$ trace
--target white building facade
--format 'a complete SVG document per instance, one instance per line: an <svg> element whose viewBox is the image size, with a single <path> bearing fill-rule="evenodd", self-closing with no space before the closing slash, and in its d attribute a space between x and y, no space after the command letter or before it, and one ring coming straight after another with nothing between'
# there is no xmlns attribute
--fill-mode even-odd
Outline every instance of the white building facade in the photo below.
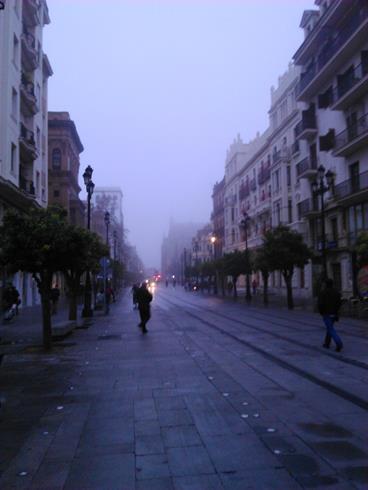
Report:
<svg viewBox="0 0 368 490"><path fill-rule="evenodd" d="M47 93L48 78L53 74L47 55L43 52L42 35L44 26L50 22L46 0L6 0L4 10L0 10L0 181L0 221L6 209L11 208L26 210L31 206L46 207L48 198L47 191L48 162L47 147L48 126L47 113ZM23 307L38 303L38 295L35 284L28 274L17 274L13 282L21 294Z"/></svg>
<svg viewBox="0 0 368 490"><path fill-rule="evenodd" d="M305 40L294 55L294 62L300 66L302 71L298 89L298 100L306 106L300 121L295 130L296 137L303 145L300 157L305 162L299 173L303 188L303 200L299 205L299 215L308 222L309 243L319 254L325 250L327 273L346 296L359 294L354 246L360 232L368 229L368 2L364 0L349 1L339 0L316 0L317 10L304 12L301 24L305 34ZM333 183L324 194L325 220L325 235L323 235L321 195L314 194L312 182L319 179L317 168L321 165L333 174ZM315 283L320 275L322 264L317 260L314 265L313 276Z"/></svg>

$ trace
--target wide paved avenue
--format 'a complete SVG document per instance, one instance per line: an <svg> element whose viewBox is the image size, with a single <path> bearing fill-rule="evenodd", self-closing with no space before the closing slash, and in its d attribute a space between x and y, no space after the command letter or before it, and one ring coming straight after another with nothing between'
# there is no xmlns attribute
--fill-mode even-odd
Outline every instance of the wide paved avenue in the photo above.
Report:
<svg viewBox="0 0 368 490"><path fill-rule="evenodd" d="M184 292L181 288L160 286L155 293L147 336L141 333L129 293L118 303L112 306L109 317L98 316L88 329L76 329L70 337L57 343L49 355L30 345L4 355L0 367L0 489L87 490L224 490L368 489L367 461L368 393L368 326L362 321L342 318L337 326L345 345L341 353L321 348L324 332L320 317L315 314L270 307L266 309L197 293ZM20 323L2 331L3 343L7 344L22 327Z"/></svg>

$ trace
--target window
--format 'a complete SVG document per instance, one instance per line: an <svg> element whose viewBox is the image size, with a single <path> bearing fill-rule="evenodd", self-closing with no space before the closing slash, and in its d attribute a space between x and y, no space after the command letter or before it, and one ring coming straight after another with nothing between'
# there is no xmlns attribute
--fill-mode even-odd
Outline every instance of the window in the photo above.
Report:
<svg viewBox="0 0 368 490"><path fill-rule="evenodd" d="M19 41L16 35L14 33L13 40L13 62L18 68L19 62Z"/></svg>
<svg viewBox="0 0 368 490"><path fill-rule="evenodd" d="M40 173L38 170L36 173L36 195L39 196L40 190Z"/></svg>
<svg viewBox="0 0 368 490"><path fill-rule="evenodd" d="M36 135L37 149L39 149L40 151L41 143L41 136L39 127L37 127L36 131Z"/></svg>
<svg viewBox="0 0 368 490"><path fill-rule="evenodd" d="M13 143L11 143L11 160L10 169L13 174L15 172L17 152L17 148L15 144Z"/></svg>
<svg viewBox="0 0 368 490"><path fill-rule="evenodd" d="M276 206L276 223L277 225L281 224L281 210L280 203L277 203Z"/></svg>
<svg viewBox="0 0 368 490"><path fill-rule="evenodd" d="M287 167L287 186L290 187L291 185L291 167L289 164Z"/></svg>
<svg viewBox="0 0 368 490"><path fill-rule="evenodd" d="M292 211L292 201L290 198L288 201L288 221L290 224L293 220Z"/></svg>
<svg viewBox="0 0 368 490"><path fill-rule="evenodd" d="M56 148L52 150L52 168L57 170L60 169L61 169L61 153L60 149Z"/></svg>
<svg viewBox="0 0 368 490"><path fill-rule="evenodd" d="M281 105L281 120L285 119L287 115L287 100L284 100Z"/></svg>
<svg viewBox="0 0 368 490"><path fill-rule="evenodd" d="M18 106L18 96L17 92L13 87L12 89L12 117L16 120L17 120Z"/></svg>

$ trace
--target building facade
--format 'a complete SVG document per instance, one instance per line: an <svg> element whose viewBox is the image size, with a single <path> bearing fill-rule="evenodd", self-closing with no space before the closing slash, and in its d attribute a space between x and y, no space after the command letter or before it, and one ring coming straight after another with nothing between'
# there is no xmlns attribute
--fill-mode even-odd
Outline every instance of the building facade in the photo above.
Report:
<svg viewBox="0 0 368 490"><path fill-rule="evenodd" d="M84 149L73 121L71 120L68 112L48 112L48 186L49 204L61 205L67 212L69 221L72 225L85 226L85 207L79 196L81 189L78 183L78 178L80 166L80 160L79 155Z"/></svg>
<svg viewBox="0 0 368 490"><path fill-rule="evenodd" d="M47 181L48 177L48 159L47 150L48 128L47 115L48 79L53 73L47 57L43 50L43 27L50 22L46 0L6 0L4 10L0 10L0 181L0 220L6 209L13 208L20 210L26 210L33 206L47 207L48 197ZM18 273L12 280L22 296L22 306L32 305L38 302L37 288L29 274Z"/></svg>
<svg viewBox="0 0 368 490"><path fill-rule="evenodd" d="M347 2L343 0L317 0L318 10L304 12L301 23L305 36L304 41L295 54L294 61L302 70L298 90L298 100L305 105L299 124L295 128L295 137L301 144L299 177L303 182L303 199L299 206L299 214L307 223L310 244L319 256L314 262L313 278L317 282L323 266L323 254L327 267L327 273L346 296L358 293L356 260L354 246L360 232L368 228L368 0L354 0ZM333 182L328 186L325 178L323 196L324 217L323 222L321 194L314 192L323 172L316 170L321 166L333 175Z"/></svg>
<svg viewBox="0 0 368 490"><path fill-rule="evenodd" d="M91 227L92 231L98 233L104 241L108 238L108 242L110 249L110 256L115 259L121 261L123 257L124 243L124 229L123 206L123 193L120 187L96 187L92 196ZM104 218L107 211L110 215L110 223L108 229L108 236L106 237L107 230Z"/></svg>
<svg viewBox="0 0 368 490"><path fill-rule="evenodd" d="M214 247L214 258L216 259L222 257L224 248L225 230L224 203L225 180L224 177L221 181L216 183L213 188L212 198L213 204L213 210L211 215L212 229L213 237L215 238Z"/></svg>
<svg viewBox="0 0 368 490"><path fill-rule="evenodd" d="M203 224L187 223L175 223L171 219L167 235L164 237L161 248L161 273L164 278L171 278L173 275L179 280L183 280L183 278L186 266L191 265L191 259L192 239L195 235L198 229L202 228Z"/></svg>
<svg viewBox="0 0 368 490"><path fill-rule="evenodd" d="M211 238L216 238L213 232L213 227L211 223L209 223L198 230L195 235L192 239L191 244L191 255L190 266L198 266L202 263L212 261L215 257L215 243L217 242L212 242Z"/></svg>

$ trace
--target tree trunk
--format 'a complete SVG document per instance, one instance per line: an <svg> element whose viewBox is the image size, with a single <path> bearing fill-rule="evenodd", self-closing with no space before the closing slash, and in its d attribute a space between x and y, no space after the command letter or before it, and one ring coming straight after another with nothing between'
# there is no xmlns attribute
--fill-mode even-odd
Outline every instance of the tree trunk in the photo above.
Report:
<svg viewBox="0 0 368 490"><path fill-rule="evenodd" d="M225 279L223 273L222 275L221 273L220 278L221 293L224 298L225 295Z"/></svg>
<svg viewBox="0 0 368 490"><path fill-rule="evenodd" d="M292 274L283 274L287 290L287 303L288 309L292 310L294 307L293 297L292 286Z"/></svg>
<svg viewBox="0 0 368 490"><path fill-rule="evenodd" d="M267 273L262 273L263 281L263 299L264 305L268 305L268 284L269 274Z"/></svg>
<svg viewBox="0 0 368 490"><path fill-rule="evenodd" d="M40 286L40 290L42 310L43 334L43 345L45 350L50 350L52 346L52 335L51 312L51 304L50 306L51 298L52 274L46 273L41 278Z"/></svg>
<svg viewBox="0 0 368 490"><path fill-rule="evenodd" d="M70 294L69 301L69 320L72 321L76 321L77 319L77 306L78 302L77 299L78 297L77 290L74 288L70 289L69 290L69 296Z"/></svg>
<svg viewBox="0 0 368 490"><path fill-rule="evenodd" d="M234 299L237 298L238 294L237 296L237 279L235 278L232 279L233 285L233 295Z"/></svg>

